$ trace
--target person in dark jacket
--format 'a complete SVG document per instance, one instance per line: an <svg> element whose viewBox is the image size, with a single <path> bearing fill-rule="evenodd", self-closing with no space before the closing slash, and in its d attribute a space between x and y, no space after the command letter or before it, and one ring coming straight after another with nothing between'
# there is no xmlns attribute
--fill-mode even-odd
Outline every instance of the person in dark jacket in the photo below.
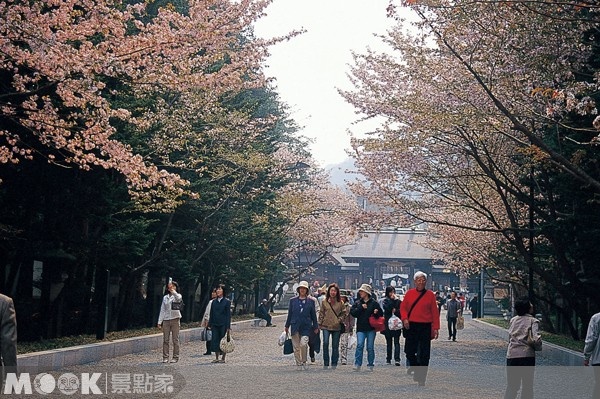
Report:
<svg viewBox="0 0 600 399"><path fill-rule="evenodd" d="M212 331L211 350L215 353L216 357L213 363L225 363L226 353L222 352L220 348L220 341L231 330L231 304L230 300L224 297L225 285L221 284L216 287L216 298L212 301L208 325ZM221 359L219 359L219 355L221 355Z"/></svg>
<svg viewBox="0 0 600 399"><path fill-rule="evenodd" d="M0 386L2 386L2 380L4 375L9 372L16 373L17 371L17 328L16 315L13 301L10 297L0 294L0 367Z"/></svg>
<svg viewBox="0 0 600 399"><path fill-rule="evenodd" d="M400 318L400 307L401 301L395 296L395 288L392 286L387 286L385 296L381 303L385 320L385 330L381 333L385 336L387 345L386 362L387 364L391 364L392 354L392 346L393 348L394 360L396 366L400 366L400 340L401 330L389 330L388 320L394 315Z"/></svg>
<svg viewBox="0 0 600 399"><path fill-rule="evenodd" d="M261 319L263 319L267 322L266 326L269 327L273 327L277 326L272 324L272 317L269 313L268 305L268 301L267 299L263 299L261 304L258 307L255 315Z"/></svg>
<svg viewBox="0 0 600 399"><path fill-rule="evenodd" d="M375 318L383 317L383 313L379 304L371 297L372 293L371 286L367 284L362 284L358 291L359 299L353 305L350 311L351 315L356 318L356 331L357 345L355 353L354 371L360 371L363 361L363 356L365 341L367 341L367 366L369 371L373 371L375 358L374 343L376 335L376 330L369 324L369 318L372 314Z"/></svg>
<svg viewBox="0 0 600 399"><path fill-rule="evenodd" d="M297 288L298 295L290 300L287 319L285 325L285 333L291 335L294 351L294 356L298 370L307 370L307 358L309 335L319 333L315 301L308 296L309 286L307 281L301 281Z"/></svg>
<svg viewBox="0 0 600 399"><path fill-rule="evenodd" d="M471 310L472 314L472 318L478 318L479 310L479 301L478 294L474 294L474 297L470 300L469 305L469 309Z"/></svg>

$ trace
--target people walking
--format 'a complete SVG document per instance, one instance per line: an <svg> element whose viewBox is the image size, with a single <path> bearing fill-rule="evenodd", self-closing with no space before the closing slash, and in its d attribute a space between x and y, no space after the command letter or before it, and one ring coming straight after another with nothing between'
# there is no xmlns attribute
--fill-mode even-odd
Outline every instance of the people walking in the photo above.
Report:
<svg viewBox="0 0 600 399"><path fill-rule="evenodd" d="M288 310L288 314L285 325L285 333L291 335L293 345L296 364L299 370L307 370L307 360L308 342L311 332L318 335L318 323L315 308L315 302L308 297L309 287L308 282L302 280L297 287L298 296L290 299Z"/></svg>
<svg viewBox="0 0 600 399"><path fill-rule="evenodd" d="M447 310L446 319L447 317L448 335L448 340L456 341L457 325L457 321L458 317L462 314L462 305L460 301L456 297L456 292L452 291L450 295L450 299L446 302Z"/></svg>
<svg viewBox="0 0 600 399"><path fill-rule="evenodd" d="M344 326L345 332L341 334L340 339L340 361L342 365L347 365L348 360L347 358L349 339L354 333L353 332L355 319L350 313L351 306L347 295L341 295L340 297L345 309Z"/></svg>
<svg viewBox="0 0 600 399"><path fill-rule="evenodd" d="M209 321L211 306L213 301L216 297L217 296L216 291L217 290L213 288L211 292L211 299L208 303L204 313L203 318L201 325L201 327L208 329ZM210 355L212 354L211 349L211 340L206 340L206 352L202 355Z"/></svg>
<svg viewBox="0 0 600 399"><path fill-rule="evenodd" d="M469 306L469 310L471 311L472 317L473 318L478 318L479 312L479 300L478 295L476 292L471 300L470 299Z"/></svg>
<svg viewBox="0 0 600 399"><path fill-rule="evenodd" d="M225 284L219 284L216 288L216 297L212 302L208 324L212 332L211 351L214 352L216 357L213 363L225 363L226 353L220 349L220 341L231 330L231 301L225 297ZM219 354L222 357L219 359Z"/></svg>
<svg viewBox="0 0 600 399"><path fill-rule="evenodd" d="M322 343L323 368L328 369L331 363L331 369L336 369L339 361L339 352L341 329L341 324L344 322L347 310L342 301L337 283L332 283L327 288L325 298L321 304L318 316L318 324L322 332L323 338ZM329 344L331 340L331 358L329 351Z"/></svg>
<svg viewBox="0 0 600 399"><path fill-rule="evenodd" d="M0 324L1 328L0 343L0 386L2 386L2 377L8 372L17 372L17 325L15 308L12 298L5 295L0 294Z"/></svg>
<svg viewBox="0 0 600 399"><path fill-rule="evenodd" d="M588 366L592 365L594 370L595 384L594 383L593 393L591 397L595 399L600 398L600 313L597 313L592 316L588 325L585 341L584 354L584 366Z"/></svg>
<svg viewBox="0 0 600 399"><path fill-rule="evenodd" d="M395 288L392 286L388 286L385 291L385 296L382 301L382 308L385 320L385 330L381 333L385 335L386 343L386 363L391 365L392 355L392 350L395 364L397 366L401 366L400 357L400 340L401 330L390 330L388 324L390 318L394 315L400 318L400 306L401 302L395 293Z"/></svg>
<svg viewBox="0 0 600 399"><path fill-rule="evenodd" d="M506 357L507 373L507 385L504 397L506 399L515 399L520 387L521 389L521 399L529 399L533 398L533 389L535 358L535 351L541 350L542 343L541 336L539 332L539 321L532 316L533 312L533 306L528 298L519 298L515 303L514 308L517 315L510 320L508 330L509 340ZM530 330L534 343L528 343L528 338Z"/></svg>
<svg viewBox="0 0 600 399"><path fill-rule="evenodd" d="M170 338L173 342L173 356L170 363L176 363L179 359L180 352L179 337L180 323L181 315L180 310L173 310L173 302L182 302L182 296L178 291L178 284L174 280L168 283L161 305L158 321L158 327L162 329L163 335L163 363L169 363L169 354Z"/></svg>
<svg viewBox="0 0 600 399"><path fill-rule="evenodd" d="M358 291L359 299L353 305L350 311L351 315L356 318L356 332L357 344L355 352L354 371L360 371L363 363L363 355L366 340L367 352L367 366L369 371L373 371L375 358L374 343L376 336L376 332L369 322L369 317L373 316L376 318L383 317L382 311L380 306L372 297L372 290L370 285L366 284L362 284Z"/></svg>
<svg viewBox="0 0 600 399"><path fill-rule="evenodd" d="M407 291L401 304L401 318L403 322L405 338L405 352L409 366L407 373L413 374L413 378L421 386L425 385L430 357L431 347L431 339L438 339L440 324L439 315L435 296L432 291L426 289L427 275L423 272L419 271L415 273L413 278L415 287Z"/></svg>

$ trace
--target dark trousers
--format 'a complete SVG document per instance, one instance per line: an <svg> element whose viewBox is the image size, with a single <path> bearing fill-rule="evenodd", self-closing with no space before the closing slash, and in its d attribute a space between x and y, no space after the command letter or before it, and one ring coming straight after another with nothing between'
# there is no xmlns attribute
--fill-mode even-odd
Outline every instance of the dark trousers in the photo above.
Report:
<svg viewBox="0 0 600 399"><path fill-rule="evenodd" d="M449 335L448 337L453 339L454 341L456 338L456 331L457 331L456 327L457 321L457 317L448 317L447 323L448 327L448 331Z"/></svg>
<svg viewBox="0 0 600 399"><path fill-rule="evenodd" d="M533 399L533 385L535 365L535 357L525 357L523 358L511 358L507 359L507 366L506 370L507 376L507 386L504 397L506 399L516 399L520 387L521 389L521 399Z"/></svg>
<svg viewBox="0 0 600 399"><path fill-rule="evenodd" d="M211 341L206 341L206 354L211 354Z"/></svg>
<svg viewBox="0 0 600 399"><path fill-rule="evenodd" d="M472 316L472 318L477 318L478 316L478 309L476 308L471 308Z"/></svg>
<svg viewBox="0 0 600 399"><path fill-rule="evenodd" d="M386 330L385 333L387 354L386 359L389 362L392 358L392 347L393 345L394 360L398 362L400 361L400 339L401 331L394 331Z"/></svg>
<svg viewBox="0 0 600 399"><path fill-rule="evenodd" d="M410 367L414 369L414 380L425 383L430 358L431 344L431 323L422 323L410 322L410 329L406 330L405 335L405 353Z"/></svg>
<svg viewBox="0 0 600 399"><path fill-rule="evenodd" d="M221 339L225 336L227 330L227 326L213 326L211 327L212 331L211 350L211 351L215 353L216 354L221 354L220 343Z"/></svg>
<svg viewBox="0 0 600 399"><path fill-rule="evenodd" d="M266 320L267 324L267 326L271 325L272 320L272 316L269 314L263 314L258 316L261 317L259 318Z"/></svg>

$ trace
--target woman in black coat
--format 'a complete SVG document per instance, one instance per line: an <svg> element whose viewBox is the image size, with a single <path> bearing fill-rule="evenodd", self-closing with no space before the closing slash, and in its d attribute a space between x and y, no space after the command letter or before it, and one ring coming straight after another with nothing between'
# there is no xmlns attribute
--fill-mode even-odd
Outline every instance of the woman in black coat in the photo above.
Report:
<svg viewBox="0 0 600 399"><path fill-rule="evenodd" d="M208 326L212 330L211 349L215 354L216 358L212 363L225 363L225 359L226 353L222 352L220 348L220 340L230 331L231 325L231 303L228 299L224 297L224 292L225 286L221 284L216 287L216 298L212 301ZM222 355L221 359L219 359L219 355Z"/></svg>
<svg viewBox="0 0 600 399"><path fill-rule="evenodd" d="M392 345L393 347L395 365L400 367L400 340L401 330L390 330L388 322L392 315L400 316L400 305L401 301L395 296L395 288L392 286L387 286L385 296L381 303L385 320L385 330L381 332L383 333L386 339L387 349L386 363L391 365L392 353Z"/></svg>

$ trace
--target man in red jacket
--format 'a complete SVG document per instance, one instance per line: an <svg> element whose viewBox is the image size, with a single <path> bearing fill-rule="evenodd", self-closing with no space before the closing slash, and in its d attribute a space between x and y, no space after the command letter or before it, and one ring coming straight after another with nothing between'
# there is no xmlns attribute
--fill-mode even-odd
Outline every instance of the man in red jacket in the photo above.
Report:
<svg viewBox="0 0 600 399"><path fill-rule="evenodd" d="M408 374L413 374L413 379L419 383L419 386L424 386L427 374L427 368L429 364L431 345L431 340L438 338L440 325L439 314L435 294L430 290L426 290L427 276L424 272L419 271L414 274L414 280L415 288L408 290L400 306L401 318L403 322L405 341L405 353L409 363Z"/></svg>

